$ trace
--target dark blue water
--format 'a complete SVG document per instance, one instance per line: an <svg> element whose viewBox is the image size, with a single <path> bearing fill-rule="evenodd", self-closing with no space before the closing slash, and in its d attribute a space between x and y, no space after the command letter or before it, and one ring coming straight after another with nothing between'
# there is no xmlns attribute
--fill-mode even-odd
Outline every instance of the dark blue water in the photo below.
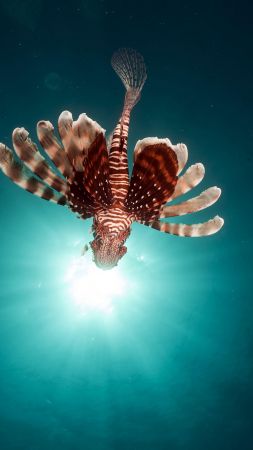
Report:
<svg viewBox="0 0 253 450"><path fill-rule="evenodd" d="M132 115L129 143L129 160L137 140L149 136L169 137L173 143L184 142L189 148L189 163L202 162L206 168L206 176L197 193L212 185L222 187L222 199L206 211L190 216L187 223L197 223L219 214L226 220L223 229L216 235L200 239L187 239L166 235L141 225L134 225L128 244L128 254L121 262L115 275L103 276L94 270L90 253L80 262L82 248L90 239L89 230L91 222L78 221L70 211L39 199L20 189L1 174L0 185L0 448L4 450L182 450L253 450L252 427L252 328L252 152L253 144L252 111L252 7L249 2L223 1L215 2L138 2L92 1L52 2L40 0L1 1L0 140L11 147L11 132L16 127L25 126L36 141L36 123L42 119L49 120L56 125L59 114L66 109L72 111L75 118L84 111L110 133L118 119L123 103L124 88L110 67L111 54L119 47L132 47L143 53L149 74L141 100Z"/></svg>

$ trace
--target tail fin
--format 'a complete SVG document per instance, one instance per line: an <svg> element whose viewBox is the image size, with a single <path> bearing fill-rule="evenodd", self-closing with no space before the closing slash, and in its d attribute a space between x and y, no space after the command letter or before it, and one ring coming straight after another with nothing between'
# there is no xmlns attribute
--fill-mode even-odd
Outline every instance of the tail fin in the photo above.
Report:
<svg viewBox="0 0 253 450"><path fill-rule="evenodd" d="M114 53L112 57L111 62L113 68L123 83L125 87L127 92L126 92L124 108L125 109L131 110L140 99L140 94L147 77L145 64L143 56L133 49L121 48Z"/></svg>

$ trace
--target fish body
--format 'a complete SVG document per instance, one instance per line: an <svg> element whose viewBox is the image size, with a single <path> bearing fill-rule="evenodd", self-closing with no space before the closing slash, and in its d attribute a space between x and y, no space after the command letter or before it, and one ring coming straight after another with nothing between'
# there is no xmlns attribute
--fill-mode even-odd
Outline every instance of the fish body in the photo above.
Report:
<svg viewBox="0 0 253 450"><path fill-rule="evenodd" d="M217 216L206 222L192 225L171 223L164 219L197 212L210 206L218 200L221 190L215 186L208 189L192 199L171 205L170 203L194 188L202 181L205 171L201 163L194 164L183 173L188 157L187 145L181 143L173 145L168 138L149 137L138 141L134 149L134 162L131 176L129 175L128 156L128 136L131 112L140 99L142 90L147 77L144 59L139 53L131 49L119 49L112 57L112 67L120 78L126 90L122 112L110 139L106 140L105 131L98 123L82 113L75 122L70 111L63 111L58 120L58 128L60 139L56 136L53 125L48 121L42 120L37 125L38 138L50 161L46 160L29 137L29 133L23 128L16 128L12 134L14 151L0 143L0 168L5 175L22 188L44 199L67 207L81 219L93 218L92 233L94 238L90 243L96 265L103 269L112 269L127 252L125 243L131 232L132 223L137 222L163 232L180 236L194 237L205 236L216 233L223 226L224 220ZM84 253L88 250L85 245Z"/></svg>

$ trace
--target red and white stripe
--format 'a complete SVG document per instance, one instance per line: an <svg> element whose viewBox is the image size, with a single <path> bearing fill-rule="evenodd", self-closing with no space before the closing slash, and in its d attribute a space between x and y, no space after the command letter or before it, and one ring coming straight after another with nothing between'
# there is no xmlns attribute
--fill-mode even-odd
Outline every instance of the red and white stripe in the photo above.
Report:
<svg viewBox="0 0 253 450"><path fill-rule="evenodd" d="M129 228L134 220L135 217L134 214L126 212L122 208L118 207L111 207L107 209L100 209L95 215L95 221L100 225L108 229L108 231L111 237L117 236L117 234Z"/></svg>

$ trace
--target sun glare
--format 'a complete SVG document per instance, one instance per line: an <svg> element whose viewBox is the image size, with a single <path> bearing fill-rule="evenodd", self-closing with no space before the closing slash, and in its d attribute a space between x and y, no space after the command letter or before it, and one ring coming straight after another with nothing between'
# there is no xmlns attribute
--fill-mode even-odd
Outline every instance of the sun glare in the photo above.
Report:
<svg viewBox="0 0 253 450"><path fill-rule="evenodd" d="M70 294L75 304L81 312L85 314L91 311L98 311L107 314L112 313L116 301L123 296L126 283L119 271L117 267L108 271L104 271L98 268L89 260L84 257L73 260L66 275L65 280L69 287Z"/></svg>

